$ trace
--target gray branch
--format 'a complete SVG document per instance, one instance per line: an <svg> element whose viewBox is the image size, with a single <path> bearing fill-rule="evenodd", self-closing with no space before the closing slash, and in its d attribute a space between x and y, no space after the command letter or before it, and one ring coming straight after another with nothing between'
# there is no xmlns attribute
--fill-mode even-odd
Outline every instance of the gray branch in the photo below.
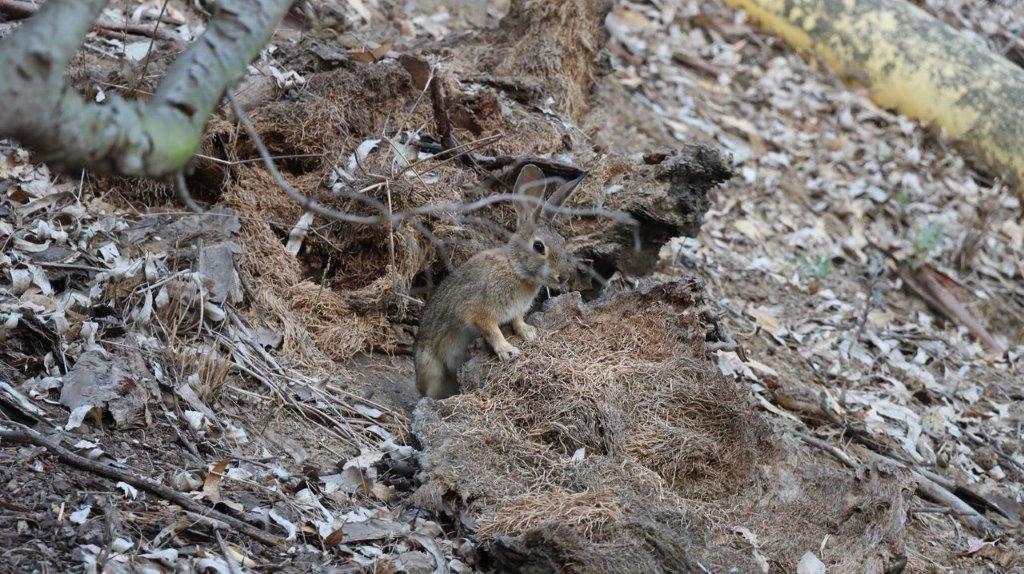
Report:
<svg viewBox="0 0 1024 574"><path fill-rule="evenodd" d="M124 99L114 94L103 105L89 102L66 85L63 72L108 0L48 0L36 14L0 42L0 127L0 136L15 138L52 164L68 170L87 169L130 176L159 177L175 172L188 162L199 144L204 127L227 88L234 84L266 43L290 7L293 0L220 0L219 9L202 36L172 65L149 102Z"/></svg>

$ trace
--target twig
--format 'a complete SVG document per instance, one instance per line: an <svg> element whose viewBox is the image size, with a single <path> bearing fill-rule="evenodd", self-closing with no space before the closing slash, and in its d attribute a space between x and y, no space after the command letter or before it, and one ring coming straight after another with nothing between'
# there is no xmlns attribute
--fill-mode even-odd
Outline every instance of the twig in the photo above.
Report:
<svg viewBox="0 0 1024 574"><path fill-rule="evenodd" d="M938 279L936 271L926 264L915 268L897 258L892 251L869 241L870 246L884 254L893 264L897 273L906 284L913 289L932 310L962 325L991 352L1002 355L1005 351L1000 344L970 312Z"/></svg>
<svg viewBox="0 0 1024 574"><path fill-rule="evenodd" d="M794 431L794 435L798 437L805 442L826 452L850 468L858 468L861 464L837 447L825 441L804 433L798 431Z"/></svg>
<svg viewBox="0 0 1024 574"><path fill-rule="evenodd" d="M16 425L19 430L0 429L0 439L15 443L30 444L46 448L61 461L73 467L105 477L112 480L121 481L178 505L184 509L222 521L242 533L264 544L271 546L283 546L283 541L280 537L273 535L237 518L205 506L179 492L163 485L131 473L114 468L75 454L38 432L18 423L7 423Z"/></svg>
<svg viewBox="0 0 1024 574"><path fill-rule="evenodd" d="M535 164L543 170L546 174L553 175L568 179L573 179L585 172L579 168L574 166L549 159L530 156L491 156L473 153L468 153L472 165L493 171L508 167L510 172L515 172L518 168L527 163ZM436 142L426 141L417 138L404 142L406 144L431 154L440 155L444 152L456 150L458 146L449 149Z"/></svg>
<svg viewBox="0 0 1024 574"><path fill-rule="evenodd" d="M158 398L158 404L160 404L166 420L179 441L193 457L195 461L201 462L202 458L199 453L195 445L184 436L181 431L176 425L172 423L169 411L165 404Z"/></svg>
<svg viewBox="0 0 1024 574"><path fill-rule="evenodd" d="M992 510L1009 519L1016 521L1014 517L985 497L977 493L966 486L926 468L918 466L908 460L902 458L891 452L872 438L865 430L849 425L841 416L830 409L825 405L821 405L820 411L825 415L828 420L841 429L843 433L864 446L872 452L906 468L910 469L949 492L953 496L970 505Z"/></svg>
<svg viewBox="0 0 1024 574"><path fill-rule="evenodd" d="M154 24L153 29L152 36L148 46L147 51L144 57L142 69L133 83L133 89L145 78L151 59L152 52L155 44L160 24L165 13L168 2L168 0L164 0L161 6L160 11Z"/></svg>
<svg viewBox="0 0 1024 574"><path fill-rule="evenodd" d="M946 506L958 513L972 530L983 536L995 536L1001 534L1002 530L953 492L958 489L954 482L927 469L917 467L911 463L880 452L883 448L870 438L845 424L840 416L828 409L823 409L827 418L842 429L844 433L866 447L865 452L875 460L886 462L910 471L917 482L917 492L921 497Z"/></svg>
<svg viewBox="0 0 1024 574"><path fill-rule="evenodd" d="M682 52L677 52L672 54L672 59L676 62L685 66L695 69L713 77L717 78L722 74L722 70L705 62L699 58Z"/></svg>
<svg viewBox="0 0 1024 574"><path fill-rule="evenodd" d="M205 210L193 200L186 184L183 171L179 171L175 176L175 184L177 193L182 203L192 211L196 213L203 213Z"/></svg>
<svg viewBox="0 0 1024 574"><path fill-rule="evenodd" d="M89 272L103 272L108 271L108 269L86 265L69 263L43 262L33 262L33 264L41 267L48 268L60 269L77 270Z"/></svg>
<svg viewBox="0 0 1024 574"><path fill-rule="evenodd" d="M916 277L922 280L924 286L937 301L944 313L962 324L991 351L1000 354L1005 352L1001 345L987 330L950 291L941 285L937 279L934 272L929 268L922 268Z"/></svg>
<svg viewBox="0 0 1024 574"><path fill-rule="evenodd" d="M965 513L955 511L946 507L918 507L909 509L907 513L924 513L941 514L964 515Z"/></svg>
<svg viewBox="0 0 1024 574"><path fill-rule="evenodd" d="M329 406L325 407L333 412L329 414L323 412L316 407L298 401L293 397L294 392L283 387L287 386L275 382L279 377L261 373L256 358L250 354L248 348L236 346L233 341L222 335L217 335L220 342L228 348L234 350L236 359L235 368L251 376L268 388L286 407L290 408L308 420L320 426L343 442L364 446L370 446L365 437L353 427L352 423L317 385L311 385L301 380L288 379L288 383L303 386L315 396ZM391 410L381 406L381 410L389 411ZM248 347L256 348L250 342ZM241 324L240 319L237 324Z"/></svg>
<svg viewBox="0 0 1024 574"><path fill-rule="evenodd" d="M999 536L1002 530L964 501L945 488L915 470L911 470L918 482L917 487L917 493L924 498L949 507L954 513L958 515L977 533L984 536Z"/></svg>
<svg viewBox="0 0 1024 574"><path fill-rule="evenodd" d="M241 571L228 549L218 529L215 529L214 532L221 551L227 562L231 574L241 574Z"/></svg>

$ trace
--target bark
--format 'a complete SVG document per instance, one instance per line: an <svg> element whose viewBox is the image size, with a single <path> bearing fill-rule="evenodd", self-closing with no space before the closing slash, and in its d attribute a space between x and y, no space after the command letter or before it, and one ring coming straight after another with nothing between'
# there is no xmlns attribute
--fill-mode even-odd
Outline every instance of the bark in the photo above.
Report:
<svg viewBox="0 0 1024 574"><path fill-rule="evenodd" d="M226 90L238 80L290 8L291 0L223 0L204 34L172 66L149 102L127 100L114 95L101 105L86 101L66 84L62 75L70 60L81 45L94 20L108 0L48 0L37 13L0 43L0 102L0 136L11 136L40 154L45 161L68 170L84 169L133 176L156 177L172 174L186 164L198 146L205 124Z"/></svg>
<svg viewBox="0 0 1024 574"><path fill-rule="evenodd" d="M1024 198L1024 109L1019 105L1024 99L1024 70L903 0L726 0L727 4L744 9L796 48L810 50L850 81L866 86L872 99L881 106L894 109L926 124L934 124L944 129L967 157L984 170L1003 177Z"/></svg>

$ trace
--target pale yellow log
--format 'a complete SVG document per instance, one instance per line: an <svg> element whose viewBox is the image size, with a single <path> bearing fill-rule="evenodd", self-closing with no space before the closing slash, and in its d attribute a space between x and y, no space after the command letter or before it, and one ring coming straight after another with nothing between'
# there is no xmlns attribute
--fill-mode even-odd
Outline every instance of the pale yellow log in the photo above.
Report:
<svg viewBox="0 0 1024 574"><path fill-rule="evenodd" d="M868 88L870 96L880 106L896 110L923 123L942 127L966 157L984 171L1000 176L1024 198L1024 70L914 6L907 0L724 0L726 4L745 10L767 29L779 35L796 48L811 51L851 83Z"/></svg>

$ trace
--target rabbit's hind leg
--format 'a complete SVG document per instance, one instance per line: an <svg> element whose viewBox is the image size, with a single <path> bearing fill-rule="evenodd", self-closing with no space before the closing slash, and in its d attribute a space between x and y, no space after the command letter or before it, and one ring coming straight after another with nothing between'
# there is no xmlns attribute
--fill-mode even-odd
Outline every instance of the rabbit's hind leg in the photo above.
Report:
<svg viewBox="0 0 1024 574"><path fill-rule="evenodd" d="M438 400L452 396L458 392L458 386L457 381L452 381L450 375L443 362L428 352L420 351L415 355L416 382L420 394Z"/></svg>

